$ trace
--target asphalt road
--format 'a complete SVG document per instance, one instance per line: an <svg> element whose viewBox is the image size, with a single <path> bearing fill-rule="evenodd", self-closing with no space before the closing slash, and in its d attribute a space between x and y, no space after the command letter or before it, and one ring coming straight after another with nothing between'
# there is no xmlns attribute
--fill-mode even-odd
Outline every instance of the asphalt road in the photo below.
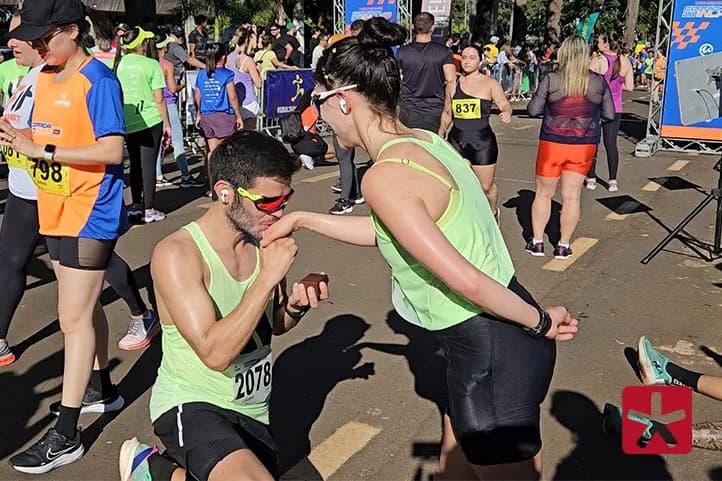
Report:
<svg viewBox="0 0 722 481"><path fill-rule="evenodd" d="M720 374L721 262L703 260L676 240L646 267L638 261L698 202L716 181L713 157L660 153L646 160L632 157L633 143L643 133L645 108L636 92L627 99L619 146L622 158L619 193L613 194L602 188L583 192L581 223L575 237L578 256L564 265L528 256L523 249L528 226L539 121L518 114L508 126L494 121L502 152L497 173L502 207L502 229L522 282L546 305L563 303L581 319L578 339L560 346L554 380L543 409L544 479L591 480L722 479L722 457L719 452L698 450L679 456L629 456L622 454L619 442L601 432L601 410L606 402L620 403L624 386L639 384L624 354L644 334L674 360L690 368ZM433 374L438 367L428 355L430 337L395 317L390 304L388 269L376 249L349 247L302 231L297 237L301 249L289 279L297 279L309 272L326 271L331 277L332 299L303 321L299 327L274 341L275 363L274 373L273 428L279 440L286 479L377 480L429 479L438 447L440 420L437 403L441 391ZM9 339L21 356L15 365L0 369L0 460L34 441L53 421L47 407L60 397L63 348L57 320L55 284L45 256L38 256L29 267L28 289L12 326ZM160 357L159 341L142 352L128 353L112 348L112 374L128 404L121 413L81 417L87 453L82 460L40 478L55 480L118 480L117 455L121 442L130 437L156 443L148 415L148 399ZM153 244L201 214L210 200L201 197L203 191L168 188L157 194L161 209L170 213L166 221L133 229L119 242L118 251L133 268L145 296L150 285L148 265ZM337 167L329 166L302 172L294 182L297 193L291 209L325 210L332 206ZM128 310L111 289L106 289L102 296L111 325L111 339L117 341L126 333ZM694 421L721 419L719 403L695 394ZM711 206L687 230L710 241L714 219ZM1 463L0 480L30 480ZM177 176L173 165L165 163L171 177ZM604 179L606 170L601 160L598 174ZM368 213L363 205L355 213ZM3 200L7 184L1 183Z"/></svg>

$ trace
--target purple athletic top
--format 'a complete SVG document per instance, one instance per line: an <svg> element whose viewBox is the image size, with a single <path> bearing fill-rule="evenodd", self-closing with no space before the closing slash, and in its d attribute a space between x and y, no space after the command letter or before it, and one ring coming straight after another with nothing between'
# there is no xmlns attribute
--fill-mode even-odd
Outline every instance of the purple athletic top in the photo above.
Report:
<svg viewBox="0 0 722 481"><path fill-rule="evenodd" d="M614 105L615 113L623 113L622 95L624 83L624 78L619 74L615 79L611 79L615 63L617 59L617 54L613 53L605 53L604 55L608 62L609 67L604 75L605 80L609 86Z"/></svg>
<svg viewBox="0 0 722 481"><path fill-rule="evenodd" d="M228 55L227 67L233 71L234 75L234 84L240 83L244 85L245 91L245 97L242 102L242 105L248 105L257 101L257 97L253 80L250 74L237 68L236 67L239 54L235 51ZM249 60L253 63L253 59Z"/></svg>
<svg viewBox="0 0 722 481"><path fill-rule="evenodd" d="M175 94L171 93L168 87L164 87L163 92L164 97L166 104L171 105L171 104L175 104L177 101ZM164 58L159 60L162 66L164 66L164 64L170 64L170 62Z"/></svg>

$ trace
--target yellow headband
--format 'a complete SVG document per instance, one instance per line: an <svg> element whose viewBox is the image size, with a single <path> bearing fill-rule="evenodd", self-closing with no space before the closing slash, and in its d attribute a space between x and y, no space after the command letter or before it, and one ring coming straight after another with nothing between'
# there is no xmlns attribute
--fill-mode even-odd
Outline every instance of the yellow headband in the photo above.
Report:
<svg viewBox="0 0 722 481"><path fill-rule="evenodd" d="M144 40L154 38L154 33L145 30L140 27L137 27L139 32L137 37L129 43L125 45L126 48L131 50L136 48L141 45Z"/></svg>

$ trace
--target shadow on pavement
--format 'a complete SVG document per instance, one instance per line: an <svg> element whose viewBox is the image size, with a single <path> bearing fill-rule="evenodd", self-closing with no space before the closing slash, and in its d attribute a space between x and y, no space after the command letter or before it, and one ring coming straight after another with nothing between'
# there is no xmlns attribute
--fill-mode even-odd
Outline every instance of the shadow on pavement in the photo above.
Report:
<svg viewBox="0 0 722 481"><path fill-rule="evenodd" d="M709 472L709 480L712 481L722 481L722 466L711 469Z"/></svg>
<svg viewBox="0 0 722 481"><path fill-rule="evenodd" d="M321 334L306 339L284 350L275 362L273 369L273 387L270 410L271 426L280 451L280 470L284 472L295 466L304 471L302 480L321 480L320 475L306 459L310 452L309 432L320 415L328 395L335 386L344 380L360 378L367 379L374 374L374 363L368 362L358 365L362 361L361 344L357 344L371 326L361 318L353 315L341 315L328 320Z"/></svg>
<svg viewBox="0 0 722 481"><path fill-rule="evenodd" d="M366 342L359 345L360 347L369 348L383 353L405 357L414 378L414 390L422 398L432 401L438 408L440 413L444 411L446 405L445 372L446 367L437 342L433 334L429 331L405 321L394 311L389 311L387 318L387 323L394 333L406 336L410 342L406 344L391 344Z"/></svg>
<svg viewBox="0 0 722 481"><path fill-rule="evenodd" d="M516 209L516 216L519 224L522 228L522 237L526 243L533 238L531 215L531 208L535 196L535 192L527 189L518 190L518 196L510 199L503 204L504 207ZM551 244L555 246L559 242L560 236L560 216L562 205L558 202L552 199L551 215L550 220L546 227L545 231Z"/></svg>
<svg viewBox="0 0 722 481"><path fill-rule="evenodd" d="M441 416L446 409L447 395L445 386L446 372L446 365L434 334L429 331L405 321L394 311L390 311L387 316L387 323L394 333L403 335L409 339L407 344L370 343L361 343L361 346L388 354L405 357L414 379L414 388L417 395L434 403L439 411L439 425L441 425ZM414 442L411 448L411 456L418 460L416 472L413 479L419 481L433 479L429 471L429 465L435 465L440 453L440 442Z"/></svg>
<svg viewBox="0 0 722 481"><path fill-rule="evenodd" d="M552 396L551 414L565 427L571 431L577 443L575 448L557 466L552 480L600 479L607 480L671 480L672 476L667 469L665 459L656 455L641 456L627 455L622 452L620 441L602 431L602 413L592 400L580 393L569 391L555 391Z"/></svg>
<svg viewBox="0 0 722 481"><path fill-rule="evenodd" d="M640 141L646 137L647 123L647 119L639 115L632 113L623 113L620 124L620 136L634 142Z"/></svg>
<svg viewBox="0 0 722 481"><path fill-rule="evenodd" d="M61 393L62 385L59 379L63 372L64 350L59 350L31 367L25 372L18 373L12 372L6 372L0 373L0 384L3 388L3 393L12 393L12 396L4 396L0 398L0 410L3 414L2 421L0 425L0 459L13 455L49 426L54 423L57 418L48 411L46 415L32 424L27 426L29 421L36 413L45 399L57 396ZM109 368L113 371L121 362L116 358L109 360ZM46 383L58 378L58 385L50 389L44 390ZM83 435L84 443L87 438Z"/></svg>
<svg viewBox="0 0 722 481"><path fill-rule="evenodd" d="M31 425L27 425L29 420L37 411L41 402L45 399L59 394L61 390L61 384L47 391L42 390L45 383L62 375L64 353L60 350L52 354L28 369L26 372L14 372L8 371L0 373L0 383L4 393L13 394L0 397L0 410L3 414L0 424L0 459L7 457L15 453L55 420L55 416L49 413Z"/></svg>
<svg viewBox="0 0 722 481"><path fill-rule="evenodd" d="M707 346L702 345L704 346L700 346L700 350L707 356L711 358L713 360L721 367L722 367L722 355L713 350Z"/></svg>

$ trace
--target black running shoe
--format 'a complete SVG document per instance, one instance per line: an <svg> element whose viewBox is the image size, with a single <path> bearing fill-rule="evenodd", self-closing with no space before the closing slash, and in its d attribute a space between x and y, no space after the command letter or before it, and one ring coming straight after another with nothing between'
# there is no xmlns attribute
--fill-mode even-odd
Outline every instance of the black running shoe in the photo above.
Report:
<svg viewBox="0 0 722 481"><path fill-rule="evenodd" d="M573 255L572 249L570 247L558 245L555 249L554 251L554 255L555 259L564 260L568 259L569 257Z"/></svg>
<svg viewBox="0 0 722 481"><path fill-rule="evenodd" d="M338 199L334 205L329 211L330 214L339 215L347 214L353 212L353 208L354 204L349 201L345 199Z"/></svg>
<svg viewBox="0 0 722 481"><path fill-rule="evenodd" d="M49 428L41 439L24 451L10 458L9 463L11 467L20 472L31 474L41 474L46 473L58 467L75 462L84 455L84 447L81 442L80 431L76 431L75 439L69 439L54 428Z"/></svg>
<svg viewBox="0 0 722 481"><path fill-rule="evenodd" d="M533 256L538 257L545 257L544 250L544 242L539 242L535 243L531 239L526 245L525 250Z"/></svg>
<svg viewBox="0 0 722 481"><path fill-rule="evenodd" d="M118 392L116 386L113 386L113 391L104 399L101 393L89 387L86 391L82 404L80 414L93 413L103 413L119 411L124 405L124 398ZM50 405L50 412L57 417L59 413L60 402L56 402Z"/></svg>

